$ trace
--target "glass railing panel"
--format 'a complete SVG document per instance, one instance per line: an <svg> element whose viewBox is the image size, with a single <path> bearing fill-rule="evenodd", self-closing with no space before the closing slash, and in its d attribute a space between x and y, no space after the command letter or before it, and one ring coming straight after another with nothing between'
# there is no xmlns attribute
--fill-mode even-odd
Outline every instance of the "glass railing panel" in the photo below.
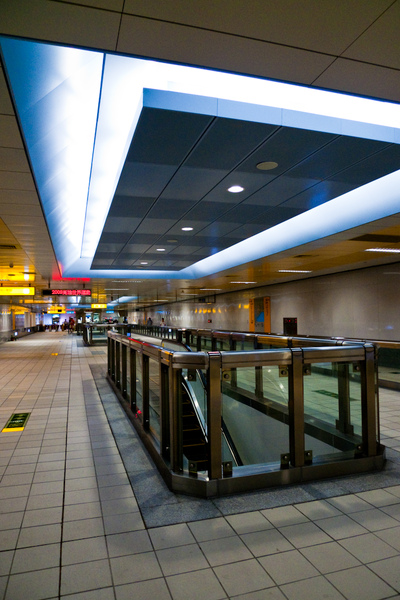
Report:
<svg viewBox="0 0 400 600"><path fill-rule="evenodd" d="M160 396L161 398L160 389L160 364L155 360L149 357L149 422L150 430L157 439L160 439L161 424L160 415Z"/></svg>
<svg viewBox="0 0 400 600"><path fill-rule="evenodd" d="M205 374L200 370L196 370L182 369L182 375L186 382L189 393L201 420L206 431L207 415L207 403L206 380Z"/></svg>
<svg viewBox="0 0 400 600"><path fill-rule="evenodd" d="M362 443L361 410L361 382L358 363L314 363L307 368L308 375L303 378L304 392L305 449L313 451L313 458L333 455L331 459L339 459L347 456L352 457L357 446ZM338 456L344 453L344 457Z"/></svg>
<svg viewBox="0 0 400 600"><path fill-rule="evenodd" d="M269 464L268 469L280 469L281 454L289 452L289 430L287 382L280 388L279 366L258 367L257 375L255 367L240 367L232 370L233 377L222 376L222 418L232 444L233 451L240 459L243 465L250 465Z"/></svg>
<svg viewBox="0 0 400 600"><path fill-rule="evenodd" d="M210 337L202 337L201 340L201 350L204 351L212 351L212 338Z"/></svg>
<svg viewBox="0 0 400 600"><path fill-rule="evenodd" d="M129 401L131 398L131 385L130 366L131 364L130 349L128 346L126 349L126 396Z"/></svg>
<svg viewBox="0 0 400 600"><path fill-rule="evenodd" d="M136 352L136 403L137 411L143 411L143 395L142 366L142 355L140 352Z"/></svg>
<svg viewBox="0 0 400 600"><path fill-rule="evenodd" d="M378 350L378 363L379 381L384 385L398 389L400 386L400 348L390 348L380 347Z"/></svg>

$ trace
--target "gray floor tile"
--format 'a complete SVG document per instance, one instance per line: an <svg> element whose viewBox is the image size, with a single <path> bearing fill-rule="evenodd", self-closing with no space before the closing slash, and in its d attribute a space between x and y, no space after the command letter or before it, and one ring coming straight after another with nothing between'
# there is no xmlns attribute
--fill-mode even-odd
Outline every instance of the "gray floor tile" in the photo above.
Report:
<svg viewBox="0 0 400 600"><path fill-rule="evenodd" d="M36 571L42 569L46 569L59 566L60 562L60 544L52 544L48 545L41 545L40 548L35 547L16 549L11 571L13 574L31 571Z"/></svg>
<svg viewBox="0 0 400 600"><path fill-rule="evenodd" d="M84 591L110 587L112 584L111 574L108 560L97 560L99 561L88 562L64 566L61 569L61 595L71 594Z"/></svg>
<svg viewBox="0 0 400 600"><path fill-rule="evenodd" d="M325 578L321 576L305 580L287 584L282 586L281 589L288 599L289 600L321 600L322 597L325 600L343 600L342 594L337 591Z"/></svg>
<svg viewBox="0 0 400 600"><path fill-rule="evenodd" d="M384 598L388 598L395 594L395 590L384 582L382 579L373 573L365 566L361 566L331 574L326 575L327 579L349 600L380 600Z"/></svg>
<svg viewBox="0 0 400 600"><path fill-rule="evenodd" d="M368 533L368 530L363 527L348 516L343 514L342 516L332 517L325 519L318 520L318 527L334 539L337 540L362 534L364 533Z"/></svg>
<svg viewBox="0 0 400 600"><path fill-rule="evenodd" d="M367 563L391 557L397 555L398 551L373 534L367 534L341 540L340 544L356 557L363 563Z"/></svg>
<svg viewBox="0 0 400 600"><path fill-rule="evenodd" d="M350 547L348 553L341 545L335 542L329 542L331 543L322 544L315 546L304 548L300 552L323 574L330 573L352 567L359 566L360 562L351 553Z"/></svg>
<svg viewBox="0 0 400 600"><path fill-rule="evenodd" d="M110 559L113 578L115 585L119 585L158 578L162 576L161 570L155 555L152 551L144 553Z"/></svg>
<svg viewBox="0 0 400 600"><path fill-rule="evenodd" d="M48 544L53 544L61 542L61 523L31 527L25 527L20 530L17 546L18 548L31 547L36 547Z"/></svg>
<svg viewBox="0 0 400 600"><path fill-rule="evenodd" d="M397 557L390 558L373 563L369 565L369 568L375 573L389 585L394 588L398 592L400 592L400 556L395 556Z"/></svg>
<svg viewBox="0 0 400 600"><path fill-rule="evenodd" d="M173 600L205 600L221 600L227 597L224 590L212 569L206 569L200 571L171 576L167 578L168 587L172 595Z"/></svg>
<svg viewBox="0 0 400 600"><path fill-rule="evenodd" d="M133 598L136 600L147 600L151 599L162 600L171 600L171 597L164 579L160 578L158 579L154 579L143 582L131 583L123 585L119 585L115 587L116 600L132 600Z"/></svg>
<svg viewBox="0 0 400 600"><path fill-rule="evenodd" d="M264 531L245 534L240 536L243 541L254 556L257 557L287 551L293 549L293 547L285 537L280 532L274 529Z"/></svg>
<svg viewBox="0 0 400 600"><path fill-rule="evenodd" d="M149 531L151 541L155 550L165 549L188 544L193 544L195 540L187 524L178 524L169 526L151 529Z"/></svg>
<svg viewBox="0 0 400 600"><path fill-rule="evenodd" d="M11 565L13 560L14 555L14 551L12 550L8 550L10 551L6 551L0 552L0 577L7 576L9 575L11 569Z"/></svg>
<svg viewBox="0 0 400 600"><path fill-rule="evenodd" d="M121 556L147 552L153 549L148 532L143 530L135 531L110 535L107 536L107 541L108 553L110 558Z"/></svg>
<svg viewBox="0 0 400 600"><path fill-rule="evenodd" d="M230 537L234 535L234 531L224 517L218 517L220 518L209 519L187 523L192 533L198 542L207 541L226 537Z"/></svg>
<svg viewBox="0 0 400 600"><path fill-rule="evenodd" d="M331 538L320 529L313 523L309 522L280 528L280 532L287 538L294 547L299 548L331 541Z"/></svg>
<svg viewBox="0 0 400 600"><path fill-rule="evenodd" d="M108 535L119 533L144 529L144 526L142 518L139 512L138 512L121 515L112 515L104 517L104 521L105 533Z"/></svg>
<svg viewBox="0 0 400 600"><path fill-rule="evenodd" d="M275 584L281 585L292 582L320 575L317 570L298 550L293 550L287 552L261 557L259 561L266 571L271 577Z"/></svg>
<svg viewBox="0 0 400 600"><path fill-rule="evenodd" d="M36 571L12 575L10 576L6 594L5 600L29 599L30 600L41 600L44 598L55 598L58 596L59 582L59 568L53 568L40 571Z"/></svg>
<svg viewBox="0 0 400 600"><path fill-rule="evenodd" d="M87 519L99 517L102 515L100 502L87 502L85 503L66 505L64 508L64 521L70 521Z"/></svg>
<svg viewBox="0 0 400 600"><path fill-rule="evenodd" d="M248 559L252 558L252 555L246 546L237 535L236 537L222 538L218 540L213 540L199 543L199 545L211 566L215 566Z"/></svg>
<svg viewBox="0 0 400 600"><path fill-rule="evenodd" d="M252 559L236 563L229 564L216 567L214 571L224 589L229 597L237 595L265 589L270 587L274 587L273 581L257 561L256 559Z"/></svg>
<svg viewBox="0 0 400 600"><path fill-rule="evenodd" d="M353 519L361 525L366 529L373 532L389 528L398 526L399 523L400 522L388 515L382 510L377 508L364 511L350 514L352 519Z"/></svg>
<svg viewBox="0 0 400 600"><path fill-rule="evenodd" d="M271 524L259 511L252 512L234 515L230 515L225 517L227 521L231 526L238 534L254 532L255 531L260 531L273 528Z"/></svg>
<svg viewBox="0 0 400 600"><path fill-rule="evenodd" d="M105 559L108 557L106 542L104 536L98 536L100 537L95 537L72 541L62 543L62 566L67 565Z"/></svg>
<svg viewBox="0 0 400 600"><path fill-rule="evenodd" d="M44 525L56 523L60 523L62 519L62 507L55 507L51 508L46 508L35 510L30 510L26 511L23 521L23 527L29 527L39 525Z"/></svg>
<svg viewBox="0 0 400 600"><path fill-rule="evenodd" d="M292 506L285 506L281 507L273 508L260 511L266 518L269 521L276 527L282 527L307 522L309 520L302 512L298 511L296 507Z"/></svg>

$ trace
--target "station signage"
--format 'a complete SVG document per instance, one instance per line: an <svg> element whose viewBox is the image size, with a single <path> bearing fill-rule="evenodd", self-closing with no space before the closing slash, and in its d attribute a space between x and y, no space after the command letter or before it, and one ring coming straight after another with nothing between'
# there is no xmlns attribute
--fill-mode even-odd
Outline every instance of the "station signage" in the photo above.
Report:
<svg viewBox="0 0 400 600"><path fill-rule="evenodd" d="M91 304L91 308L94 309L105 309L107 308L107 304L102 304L96 303L98 304Z"/></svg>
<svg viewBox="0 0 400 600"><path fill-rule="evenodd" d="M35 288L33 287L13 287L4 286L0 287L0 296L14 296L25 295L34 296L35 294Z"/></svg>
<svg viewBox="0 0 400 600"><path fill-rule="evenodd" d="M91 289L45 289L41 291L43 296L91 296Z"/></svg>

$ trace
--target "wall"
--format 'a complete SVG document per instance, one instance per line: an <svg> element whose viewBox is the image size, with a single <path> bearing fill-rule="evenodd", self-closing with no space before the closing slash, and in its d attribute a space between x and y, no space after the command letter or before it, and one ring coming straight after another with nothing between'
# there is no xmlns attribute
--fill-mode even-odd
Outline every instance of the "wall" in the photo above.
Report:
<svg viewBox="0 0 400 600"><path fill-rule="evenodd" d="M215 304L199 304L191 301L166 305L146 312L146 316L151 316L155 325L160 324L162 316L168 326L241 331L249 331L249 319L248 302L250 297L256 298L266 296L271 297L271 332L283 333L283 317L298 317L298 333L306 335L339 336L373 339L400 340L400 262L385 266L375 267L274 285L216 296ZM143 319L145 312L128 314L128 322L136 322Z"/></svg>

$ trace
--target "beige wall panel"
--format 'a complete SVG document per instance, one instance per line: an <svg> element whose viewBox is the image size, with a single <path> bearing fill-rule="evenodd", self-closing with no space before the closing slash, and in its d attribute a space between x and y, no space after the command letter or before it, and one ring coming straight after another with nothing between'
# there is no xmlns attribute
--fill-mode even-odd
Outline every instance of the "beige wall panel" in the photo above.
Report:
<svg viewBox="0 0 400 600"><path fill-rule="evenodd" d="M36 191L14 190L0 190L0 206L2 203L7 204L12 204L17 205L21 204L25 205L26 204L39 205L38 197Z"/></svg>
<svg viewBox="0 0 400 600"><path fill-rule="evenodd" d="M134 15L146 16L153 19L169 21L260 40L337 55L343 52L349 44L376 20L391 4L391 0L337 0L333 2L326 0L254 0L167 0L125 0L124 12Z"/></svg>
<svg viewBox="0 0 400 600"><path fill-rule="evenodd" d="M325 69L331 64L332 58L328 56L247 39L171 24L133 17L125 15L122 21L117 51L189 64L209 67L218 69L310 84Z"/></svg>
<svg viewBox="0 0 400 600"><path fill-rule="evenodd" d="M0 171L30 172L29 164L28 163L24 149L4 148L0 148Z"/></svg>
<svg viewBox="0 0 400 600"><path fill-rule="evenodd" d="M23 190L32 191L35 189L34 184L32 177L29 173L20 173L5 171L0 171L0 189Z"/></svg>
<svg viewBox="0 0 400 600"><path fill-rule="evenodd" d="M16 1L0 0L0 33L30 38L41 39L75 45L114 50L116 44L120 20L120 14L98 9L65 3L42 0L20 0Z"/></svg>
<svg viewBox="0 0 400 600"><path fill-rule="evenodd" d="M344 59L337 59L314 83L318 86L339 90L352 93L390 100L400 102L400 71L385 68L373 65L365 64Z"/></svg>
<svg viewBox="0 0 400 600"><path fill-rule="evenodd" d="M369 62L382 66L400 69L400 37L399 33L400 19L400 3L395 1L392 6L343 53L343 57Z"/></svg>
<svg viewBox="0 0 400 600"><path fill-rule="evenodd" d="M7 115L0 115L0 147L11 148L23 148L23 146L18 126L15 117Z"/></svg>
<svg viewBox="0 0 400 600"><path fill-rule="evenodd" d="M9 115L13 115L14 113L12 103L9 94L5 78L4 72L2 68L0 68L0 114Z"/></svg>

